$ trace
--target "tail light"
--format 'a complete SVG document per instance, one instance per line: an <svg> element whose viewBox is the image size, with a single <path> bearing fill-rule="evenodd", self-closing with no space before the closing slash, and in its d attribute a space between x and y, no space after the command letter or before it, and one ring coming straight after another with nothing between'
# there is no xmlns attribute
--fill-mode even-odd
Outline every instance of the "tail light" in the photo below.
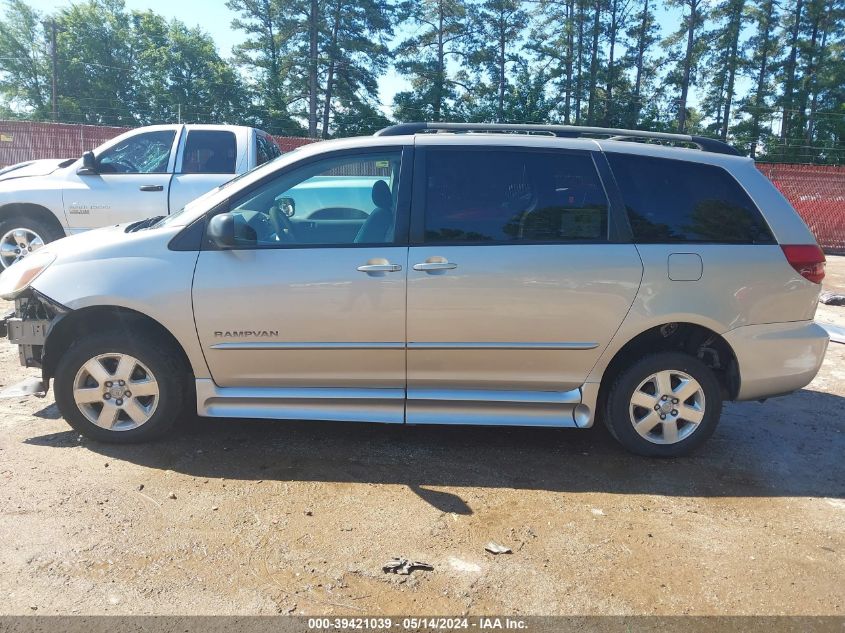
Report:
<svg viewBox="0 0 845 633"><path fill-rule="evenodd" d="M825 257L820 247L816 245L782 245L781 247L790 265L801 275L805 278L814 283L821 283L825 275Z"/></svg>

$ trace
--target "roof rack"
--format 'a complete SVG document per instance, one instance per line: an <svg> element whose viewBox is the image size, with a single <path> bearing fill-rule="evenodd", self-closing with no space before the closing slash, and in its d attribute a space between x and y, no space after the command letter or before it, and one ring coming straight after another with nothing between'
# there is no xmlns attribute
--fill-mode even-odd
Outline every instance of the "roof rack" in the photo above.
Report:
<svg viewBox="0 0 845 633"><path fill-rule="evenodd" d="M701 136L659 132L597 127L561 125L478 123L445 123L413 122L394 125L378 131L374 136L393 136L437 132L483 132L544 134L567 138L576 138L598 136L604 136L611 140L623 140L646 139L691 144L706 152L734 155L740 155L739 151L731 145L719 140Z"/></svg>

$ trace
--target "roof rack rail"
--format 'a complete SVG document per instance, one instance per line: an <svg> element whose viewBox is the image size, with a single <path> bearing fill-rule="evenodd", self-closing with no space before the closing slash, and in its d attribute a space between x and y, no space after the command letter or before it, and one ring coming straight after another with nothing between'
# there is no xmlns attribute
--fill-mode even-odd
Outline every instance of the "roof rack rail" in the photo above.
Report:
<svg viewBox="0 0 845 633"><path fill-rule="evenodd" d="M605 136L612 140L650 139L678 143L693 144L703 151L708 152L733 155L741 155L737 149L722 141L704 136L611 128L562 125L480 123L445 123L413 122L394 125L378 131L374 136L387 136L410 135L429 132L516 132L553 135L558 137L571 138L598 136Z"/></svg>

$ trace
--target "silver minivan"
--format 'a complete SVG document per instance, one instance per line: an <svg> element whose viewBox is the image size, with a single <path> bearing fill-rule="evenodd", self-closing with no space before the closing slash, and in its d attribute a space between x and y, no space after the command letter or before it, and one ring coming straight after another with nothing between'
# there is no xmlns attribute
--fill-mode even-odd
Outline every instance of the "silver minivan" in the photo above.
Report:
<svg viewBox="0 0 845 633"><path fill-rule="evenodd" d="M233 180L160 221L113 226L57 241L6 270L0 277L0 296L15 300L15 312L5 323L26 367L41 367L45 389L53 378L57 404L69 425L97 441L134 442L160 436L194 406L199 416L428 424L512 425L589 428L600 417L623 446L641 455L676 456L696 448L714 432L725 400L763 399L800 389L817 374L829 339L814 320L825 258L803 221L752 162L724 143L701 137L596 128L423 123L394 126L369 137L321 142L298 149Z"/></svg>

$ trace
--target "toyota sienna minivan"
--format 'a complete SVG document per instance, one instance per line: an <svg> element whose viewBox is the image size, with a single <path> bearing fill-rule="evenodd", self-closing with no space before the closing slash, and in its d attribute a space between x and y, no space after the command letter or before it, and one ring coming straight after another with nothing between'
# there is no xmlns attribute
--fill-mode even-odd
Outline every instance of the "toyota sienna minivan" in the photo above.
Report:
<svg viewBox="0 0 845 633"><path fill-rule="evenodd" d="M0 295L16 302L6 327L25 367L41 367L45 390L52 378L58 407L70 426L98 441L137 442L163 435L189 408L209 417L360 421L399 424L465 424L588 428L599 417L624 447L643 456L677 456L700 446L715 430L724 400L757 400L794 391L810 382L820 367L829 338L813 320L824 272L824 257L807 226L752 162L725 143L702 137L598 128L421 123L396 125L372 136L308 144L228 182L167 217L86 232L48 245L1 273Z"/></svg>

